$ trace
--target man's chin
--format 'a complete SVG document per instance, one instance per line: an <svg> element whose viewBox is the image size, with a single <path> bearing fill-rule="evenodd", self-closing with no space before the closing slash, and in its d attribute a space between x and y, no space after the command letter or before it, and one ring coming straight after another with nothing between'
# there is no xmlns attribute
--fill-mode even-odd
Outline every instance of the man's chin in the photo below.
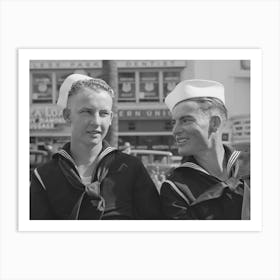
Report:
<svg viewBox="0 0 280 280"><path fill-rule="evenodd" d="M100 144L102 142L102 138L100 137L95 137L97 138L93 138L87 139L88 146L89 145L90 145L94 146Z"/></svg>
<svg viewBox="0 0 280 280"><path fill-rule="evenodd" d="M181 156L190 156L191 155L191 151L190 150L185 148L186 147L179 147L178 150L178 154Z"/></svg>

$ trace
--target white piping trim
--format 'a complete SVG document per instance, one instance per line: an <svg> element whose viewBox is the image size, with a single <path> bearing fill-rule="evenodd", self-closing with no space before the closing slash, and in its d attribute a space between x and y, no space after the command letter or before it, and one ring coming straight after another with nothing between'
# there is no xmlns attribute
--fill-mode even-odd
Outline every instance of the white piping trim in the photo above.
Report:
<svg viewBox="0 0 280 280"><path fill-rule="evenodd" d="M180 197L182 197L187 204L190 205L190 202L180 190L173 182L169 180L166 180L162 183L168 183L175 191Z"/></svg>
<svg viewBox="0 0 280 280"><path fill-rule="evenodd" d="M227 167L229 170L234 163L240 152L236 151L234 151L231 155L229 159L228 160Z"/></svg>
<svg viewBox="0 0 280 280"><path fill-rule="evenodd" d="M46 188L37 170L37 167L34 171L34 173L37 178L42 186L45 191L46 189Z"/></svg>
<svg viewBox="0 0 280 280"><path fill-rule="evenodd" d="M74 161L70 155L64 150L60 150L62 151L57 152L66 158L73 163L76 168L76 165Z"/></svg>
<svg viewBox="0 0 280 280"><path fill-rule="evenodd" d="M227 168L227 174L230 175L230 172L232 168L235 163L241 152L239 151L234 151L230 157L228 161Z"/></svg>
<svg viewBox="0 0 280 280"><path fill-rule="evenodd" d="M184 163L180 166L178 167L187 167L192 168L205 173L209 175L210 175L207 171L198 165L194 163L190 162L186 162Z"/></svg>
<svg viewBox="0 0 280 280"><path fill-rule="evenodd" d="M96 167L102 159L108 154L113 151L117 150L116 148L109 146L108 147L104 149L98 157L96 161ZM67 159L72 162L76 169L78 170L78 169L73 159L66 151L62 149L58 153ZM100 177L100 170L97 171L99 171L97 175L98 181Z"/></svg>
<svg viewBox="0 0 280 280"><path fill-rule="evenodd" d="M234 151L231 155L228 161L227 166L227 174L230 175L230 172L241 152L239 151ZM198 165L192 162L186 162L179 166L180 167L187 167L192 168L199 171L203 172L208 175L211 175L207 171ZM237 175L239 167L238 169L238 166L235 170L234 175L235 177Z"/></svg>

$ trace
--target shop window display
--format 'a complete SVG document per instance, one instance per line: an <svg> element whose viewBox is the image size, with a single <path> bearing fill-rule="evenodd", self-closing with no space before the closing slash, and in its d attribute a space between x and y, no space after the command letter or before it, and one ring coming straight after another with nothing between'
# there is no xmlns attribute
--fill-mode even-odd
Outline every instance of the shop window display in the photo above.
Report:
<svg viewBox="0 0 280 280"><path fill-rule="evenodd" d="M119 83L118 96L118 101L123 102L135 102L136 98L136 94L135 77L135 72L122 72L118 74Z"/></svg>
<svg viewBox="0 0 280 280"><path fill-rule="evenodd" d="M163 85L164 97L166 97L175 87L180 81L180 72L178 71L169 71L167 72L163 72Z"/></svg>
<svg viewBox="0 0 280 280"><path fill-rule="evenodd" d="M140 72L140 87L139 100L142 101L151 101L155 102L156 100L158 103L159 99L159 72Z"/></svg>
<svg viewBox="0 0 280 280"><path fill-rule="evenodd" d="M34 73L32 77L33 84L32 85L32 103L52 103L52 73L50 72L48 73Z"/></svg>

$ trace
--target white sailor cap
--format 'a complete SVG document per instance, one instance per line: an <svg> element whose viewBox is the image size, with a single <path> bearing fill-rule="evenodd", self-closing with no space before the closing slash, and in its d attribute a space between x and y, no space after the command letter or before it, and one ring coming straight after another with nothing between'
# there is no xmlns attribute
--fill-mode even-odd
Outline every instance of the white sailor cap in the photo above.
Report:
<svg viewBox="0 0 280 280"><path fill-rule="evenodd" d="M171 112L177 103L178 104L179 102L193 98L202 97L214 97L219 99L225 104L224 90L224 86L220 83L215 81L209 80L194 79L192 80L185 80L181 82L169 93L165 99L165 103L168 107Z"/></svg>
<svg viewBox="0 0 280 280"><path fill-rule="evenodd" d="M85 75L79 74L71 74L65 79L60 88L59 93L59 97L57 103L57 105L63 108L63 109L67 107L67 104L69 92L73 84L74 83L80 80L89 80L94 78Z"/></svg>

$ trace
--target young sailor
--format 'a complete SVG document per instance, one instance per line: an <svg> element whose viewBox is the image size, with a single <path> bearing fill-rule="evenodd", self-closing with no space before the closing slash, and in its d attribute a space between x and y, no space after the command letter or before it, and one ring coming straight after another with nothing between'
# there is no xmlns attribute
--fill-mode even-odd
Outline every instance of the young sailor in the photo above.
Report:
<svg viewBox="0 0 280 280"><path fill-rule="evenodd" d="M238 158L241 153L227 146L223 145L221 136L224 124L227 120L227 111L225 105L224 90L224 86L216 81L202 80L186 80L179 83L171 93L166 97L165 102L172 114L173 122L173 132L178 148L178 153L186 159L183 164L174 170L162 185L160 194L162 209L166 218L171 219L208 219L229 220L250 219L250 191L248 186L245 181L239 175L239 171Z"/></svg>
<svg viewBox="0 0 280 280"><path fill-rule="evenodd" d="M160 219L160 204L158 192L141 161L135 157L121 152L107 143L104 139L108 131L112 118L113 90L102 80L78 74L72 74L66 78L60 89L58 103L63 109L64 118L71 128L71 140L58 152L53 156L52 160L35 170L31 178L30 195L30 219L42 220L65 219Z"/></svg>

